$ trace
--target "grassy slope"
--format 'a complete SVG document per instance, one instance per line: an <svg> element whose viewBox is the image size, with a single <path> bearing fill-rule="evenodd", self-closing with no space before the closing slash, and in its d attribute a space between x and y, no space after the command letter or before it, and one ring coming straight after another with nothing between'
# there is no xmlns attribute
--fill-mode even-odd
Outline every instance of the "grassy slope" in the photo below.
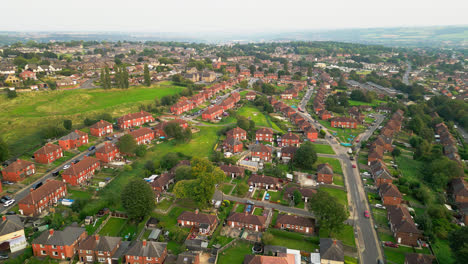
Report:
<svg viewBox="0 0 468 264"><path fill-rule="evenodd" d="M0 97L0 125L0 133L10 146L12 153L15 154L21 153L39 143L41 139L37 132L43 127L54 122L58 123L65 119L71 119L75 124L82 123L86 117L105 112L111 113L115 117L136 110L141 103L150 103L157 97L161 97L178 93L183 87L176 86L165 84L150 88L138 87L127 89L115 89L107 90L99 89L87 90L47 91L21 94L17 99L9 100L4 97Z"/></svg>
<svg viewBox="0 0 468 264"><path fill-rule="evenodd" d="M330 145L322 144L314 144L314 147L317 153L326 154L336 154Z"/></svg>

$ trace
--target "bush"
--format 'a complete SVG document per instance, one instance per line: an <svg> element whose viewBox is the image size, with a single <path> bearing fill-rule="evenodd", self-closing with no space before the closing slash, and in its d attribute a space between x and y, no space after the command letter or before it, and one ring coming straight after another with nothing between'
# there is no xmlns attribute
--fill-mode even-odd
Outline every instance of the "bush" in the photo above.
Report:
<svg viewBox="0 0 468 264"><path fill-rule="evenodd" d="M16 90L12 90L8 89L7 96L7 98L12 99L17 97L18 96Z"/></svg>

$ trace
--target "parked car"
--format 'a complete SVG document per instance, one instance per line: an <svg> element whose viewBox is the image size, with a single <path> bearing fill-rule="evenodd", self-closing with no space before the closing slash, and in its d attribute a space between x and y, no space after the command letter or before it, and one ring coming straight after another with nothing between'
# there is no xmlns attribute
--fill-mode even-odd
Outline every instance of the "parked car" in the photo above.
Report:
<svg viewBox="0 0 468 264"><path fill-rule="evenodd" d="M247 210L245 211L250 213L252 210L253 205L252 207L252 205L248 205L246 209Z"/></svg>
<svg viewBox="0 0 468 264"><path fill-rule="evenodd" d="M69 166L71 165L67 164L65 165L64 165L63 169L65 170L71 167Z"/></svg>
<svg viewBox="0 0 468 264"><path fill-rule="evenodd" d="M365 210L367 211L364 211L364 215L366 218L370 218L370 214L369 211Z"/></svg>
<svg viewBox="0 0 468 264"><path fill-rule="evenodd" d="M12 205L15 201L14 199L10 199L12 200L8 200L3 203L4 207L8 207Z"/></svg>
<svg viewBox="0 0 468 264"><path fill-rule="evenodd" d="M249 188L249 192L253 192L254 188L255 187L251 186Z"/></svg>
<svg viewBox="0 0 468 264"><path fill-rule="evenodd" d="M385 207L381 204L376 204L375 207L378 208L385 209Z"/></svg>
<svg viewBox="0 0 468 264"><path fill-rule="evenodd" d="M1 253L0 256L0 260L4 260L9 258L8 254L5 253Z"/></svg>
<svg viewBox="0 0 468 264"><path fill-rule="evenodd" d="M384 245L388 247L398 248L399 246L399 245L394 243L390 241L386 241L385 243L384 241Z"/></svg>
<svg viewBox="0 0 468 264"><path fill-rule="evenodd" d="M60 172L58 171L54 171L56 172L52 172L52 176L56 177L60 175Z"/></svg>
<svg viewBox="0 0 468 264"><path fill-rule="evenodd" d="M15 183L8 181L2 181L2 184L5 185L12 185Z"/></svg>
<svg viewBox="0 0 468 264"><path fill-rule="evenodd" d="M110 136L106 137L106 140L111 141L112 139L112 137L108 137Z"/></svg>
<svg viewBox="0 0 468 264"><path fill-rule="evenodd" d="M354 164L353 163L352 168L356 168L356 165Z"/></svg>
<svg viewBox="0 0 468 264"><path fill-rule="evenodd" d="M5 214L8 215L16 215L16 212L12 211L9 211Z"/></svg>
<svg viewBox="0 0 468 264"><path fill-rule="evenodd" d="M270 199L270 195L268 192L265 196L265 200L269 200Z"/></svg>
<svg viewBox="0 0 468 264"><path fill-rule="evenodd" d="M4 197L3 195L0 199L0 202L3 203L4 203L9 200L12 200L12 198L6 195Z"/></svg>
<svg viewBox="0 0 468 264"><path fill-rule="evenodd" d="M39 182L33 185L32 186L33 189L35 190L44 184L42 183L44 182Z"/></svg>
<svg viewBox="0 0 468 264"><path fill-rule="evenodd" d="M92 146L88 148L88 151L91 151L95 149L97 147L94 146Z"/></svg>

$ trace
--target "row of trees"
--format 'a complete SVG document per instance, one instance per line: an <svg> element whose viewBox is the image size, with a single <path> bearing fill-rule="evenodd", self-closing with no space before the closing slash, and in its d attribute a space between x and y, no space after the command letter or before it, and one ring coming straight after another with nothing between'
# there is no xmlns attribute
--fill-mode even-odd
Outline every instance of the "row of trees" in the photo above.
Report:
<svg viewBox="0 0 468 264"><path fill-rule="evenodd" d="M129 74L125 66L116 66L115 69L114 82L114 86L113 86L110 74L110 70L107 66L106 68L101 70L100 79L101 86L105 89L109 89L113 87L120 88L129 88Z"/></svg>

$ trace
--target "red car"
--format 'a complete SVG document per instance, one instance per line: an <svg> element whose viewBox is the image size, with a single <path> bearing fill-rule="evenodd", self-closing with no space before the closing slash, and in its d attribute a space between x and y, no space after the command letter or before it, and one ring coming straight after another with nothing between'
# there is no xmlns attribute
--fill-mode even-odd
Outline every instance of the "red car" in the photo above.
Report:
<svg viewBox="0 0 468 264"><path fill-rule="evenodd" d="M394 243L390 241L386 241L385 243L384 241L384 245L388 247L398 248L399 246L399 245Z"/></svg>
<svg viewBox="0 0 468 264"><path fill-rule="evenodd" d="M353 163L352 168L356 168L356 165L354 164Z"/></svg>
<svg viewBox="0 0 468 264"><path fill-rule="evenodd" d="M365 210L367 211L364 211L364 215L366 218L370 218L370 214L369 211Z"/></svg>

